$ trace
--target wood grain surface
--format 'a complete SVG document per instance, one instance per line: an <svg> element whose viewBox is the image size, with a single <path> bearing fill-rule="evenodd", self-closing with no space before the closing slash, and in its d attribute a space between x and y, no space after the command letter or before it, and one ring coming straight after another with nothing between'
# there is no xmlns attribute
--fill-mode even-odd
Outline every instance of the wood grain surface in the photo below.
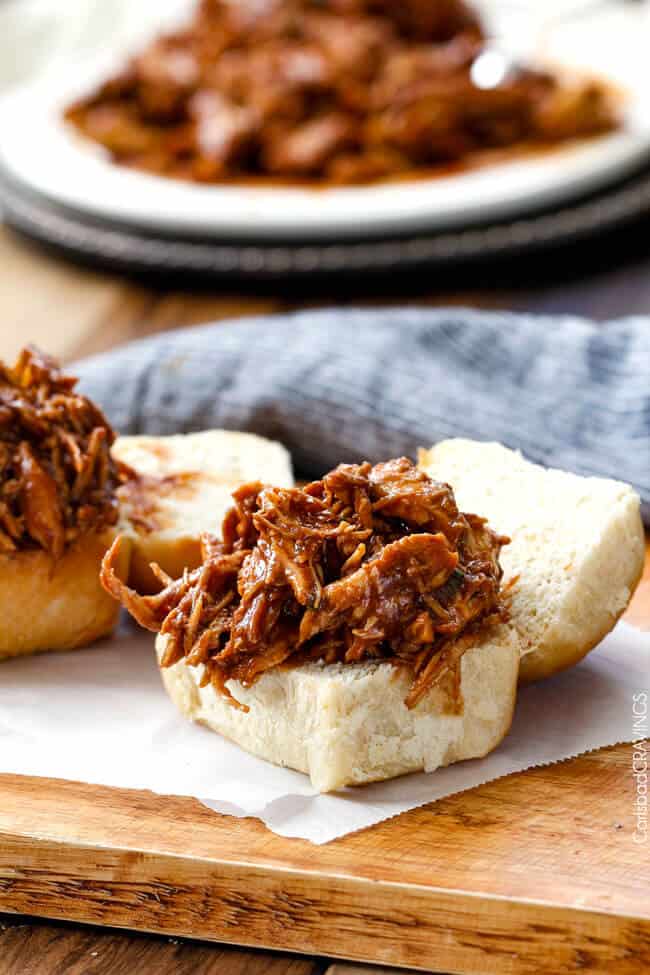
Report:
<svg viewBox="0 0 650 975"><path fill-rule="evenodd" d="M0 776L0 911L246 945L271 946L312 956L366 960L433 971L512 975L600 972L610 975L637 975L650 969L650 859L647 848L633 843L631 748L625 745L507 778L420 809L318 849L305 842L282 840L254 820L238 820L214 814L193 800L15 776ZM30 339L68 360L162 329L331 301L333 295L246 295L206 289L189 294L174 283L132 281L62 263L0 229L0 357L10 357ZM328 967L324 961L56 924L8 919L0 934L0 975L127 972L320 973ZM337 303L454 303L551 311L575 311L602 317L650 309L650 260L637 254L621 267L613 263L569 281L491 283L469 292L451 281L433 293L432 281L422 281L407 294L336 294ZM650 562L628 617L637 625L650 628ZM355 967L336 962L328 975L358 975Z"/></svg>
<svg viewBox="0 0 650 975"><path fill-rule="evenodd" d="M636 975L650 966L650 862L633 840L632 747L619 746L546 768L531 770L447 799L315 850L308 842L278 838L257 821L218 816L192 800L7 775L0 778L0 910L180 935L449 972L530 973L543 971L552 944L553 973L595 972Z"/></svg>
<svg viewBox="0 0 650 975"><path fill-rule="evenodd" d="M31 918L5 917L0 923L0 975L42 975L46 972L61 975L174 975L304 975L324 975L328 962L265 952L256 952L204 944L196 944L181 939L143 936L126 938L122 932L54 923L35 924Z"/></svg>

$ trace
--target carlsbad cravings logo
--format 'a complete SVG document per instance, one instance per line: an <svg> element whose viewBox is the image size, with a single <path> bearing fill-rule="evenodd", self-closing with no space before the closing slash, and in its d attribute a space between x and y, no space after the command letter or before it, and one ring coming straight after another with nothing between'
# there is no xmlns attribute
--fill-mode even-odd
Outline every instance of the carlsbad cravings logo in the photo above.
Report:
<svg viewBox="0 0 650 975"><path fill-rule="evenodd" d="M633 695L632 711L633 715L633 736L632 773L636 784L634 807L636 826L632 841L639 844L646 843L648 839L648 741L648 693L640 692Z"/></svg>

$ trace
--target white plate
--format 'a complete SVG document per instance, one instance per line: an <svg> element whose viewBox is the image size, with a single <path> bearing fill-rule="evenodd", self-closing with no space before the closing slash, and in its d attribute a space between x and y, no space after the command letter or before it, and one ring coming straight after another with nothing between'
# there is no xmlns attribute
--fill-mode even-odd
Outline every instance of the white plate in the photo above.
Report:
<svg viewBox="0 0 650 975"><path fill-rule="evenodd" d="M82 139L62 121L62 107L100 81L115 64L114 55L20 89L0 102L0 164L14 180L49 199L89 215L159 231L211 237L247 237L279 240L350 237L449 228L521 215L536 208L553 206L619 177L650 156L650 101L644 95L641 79L646 66L629 45L613 45L626 57L606 64L601 31L590 52L598 54L600 67L631 91L627 104L625 129L610 135L470 171L415 181L319 190L300 187L207 186L191 184L128 170L112 164L103 150ZM581 66L591 63L584 25L580 27Z"/></svg>

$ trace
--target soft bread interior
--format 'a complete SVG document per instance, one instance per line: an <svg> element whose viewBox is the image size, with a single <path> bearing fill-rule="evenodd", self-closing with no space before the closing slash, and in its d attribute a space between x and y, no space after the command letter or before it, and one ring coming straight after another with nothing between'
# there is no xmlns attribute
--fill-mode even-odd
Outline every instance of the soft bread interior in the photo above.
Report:
<svg viewBox="0 0 650 975"><path fill-rule="evenodd" d="M506 581L516 579L511 592L512 622L522 644L521 679L532 680L548 676L577 662L608 633L627 606L643 570L644 540L638 495L625 483L539 467L499 444L456 439L444 441L420 453L419 464L432 478L452 484L460 508L487 517L492 527L513 540L500 553Z"/></svg>
<svg viewBox="0 0 650 975"><path fill-rule="evenodd" d="M316 789L324 793L346 786L390 778L413 771L430 770L465 759L484 756L498 745L510 727L515 701L520 648L514 632L501 625L481 645L468 651L461 660L461 687L463 707L455 714L447 687L434 687L412 711L403 704L412 678L389 664L325 665L313 662L293 669L268 671L249 689L231 680L228 685L232 693L251 710L247 713L237 709L209 685L200 688L203 666L189 667L182 661L160 672L169 695L185 716L212 729L263 759L307 773ZM159 659L163 656L168 637L158 634L156 645Z"/></svg>
<svg viewBox="0 0 650 975"><path fill-rule="evenodd" d="M128 490L121 492L123 527L133 539L129 584L140 592L155 592L160 586L148 565L155 561L172 577L181 576L185 567L194 568L200 563L200 534L206 531L219 534L223 517L231 502L231 491L245 481L261 480L279 486L292 486L293 480L290 457L285 448L278 443L250 434L220 430L161 437L137 436L118 438L113 447L113 454L146 477L135 495Z"/></svg>

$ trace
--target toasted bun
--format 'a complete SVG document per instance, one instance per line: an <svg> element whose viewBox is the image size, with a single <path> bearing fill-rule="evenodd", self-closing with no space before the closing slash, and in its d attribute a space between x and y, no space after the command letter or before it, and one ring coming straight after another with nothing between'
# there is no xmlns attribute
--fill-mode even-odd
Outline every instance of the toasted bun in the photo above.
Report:
<svg viewBox="0 0 650 975"><path fill-rule="evenodd" d="M498 444L455 439L439 443L430 450L421 452L420 465L431 477L452 484L460 509L486 516L493 527L513 540L500 553L506 580L517 579L512 589L512 626L517 630L522 646L521 679L527 681L543 678L573 665L602 640L623 613L640 578L644 560L644 539L638 495L626 484L611 480L580 476L553 469L546 469L526 461L521 455Z"/></svg>
<svg viewBox="0 0 650 975"><path fill-rule="evenodd" d="M133 548L129 584L140 592L155 592L160 586L148 565L155 561L173 578L180 576L186 567L193 568L201 563L200 534L207 531L218 534L224 514L231 503L231 491L245 481L261 480L279 486L293 486L290 456L281 444L251 434L214 430L200 433L162 437L135 436L118 438L112 449L115 456L131 466L139 473L156 479L168 478L167 483L145 482L136 496L127 491L123 493L122 514L125 524L130 522ZM145 511L144 525L138 517Z"/></svg>
<svg viewBox="0 0 650 975"><path fill-rule="evenodd" d="M0 555L0 659L47 650L67 650L85 646L94 640L111 632L117 621L120 606L100 587L99 576L101 561L115 534L113 530L85 536L65 552L61 559L55 561L42 549ZM129 547L125 545L122 555L125 573L129 555Z"/></svg>
<svg viewBox="0 0 650 975"><path fill-rule="evenodd" d="M262 759L308 773L315 788L324 793L345 786L381 780L420 770L430 771L460 760L484 756L498 745L510 727L515 701L520 648L513 632L501 625L481 645L466 652L461 661L461 688L463 708L454 714L448 689L435 686L412 711L403 704L412 678L389 664L326 665L314 662L291 669L267 671L250 689L230 680L228 687L236 698L250 708L248 714L236 708L210 686L200 687L203 666L188 667L183 660L161 672L166 689L182 714L213 729ZM156 645L159 661L165 650L168 636L158 635Z"/></svg>

